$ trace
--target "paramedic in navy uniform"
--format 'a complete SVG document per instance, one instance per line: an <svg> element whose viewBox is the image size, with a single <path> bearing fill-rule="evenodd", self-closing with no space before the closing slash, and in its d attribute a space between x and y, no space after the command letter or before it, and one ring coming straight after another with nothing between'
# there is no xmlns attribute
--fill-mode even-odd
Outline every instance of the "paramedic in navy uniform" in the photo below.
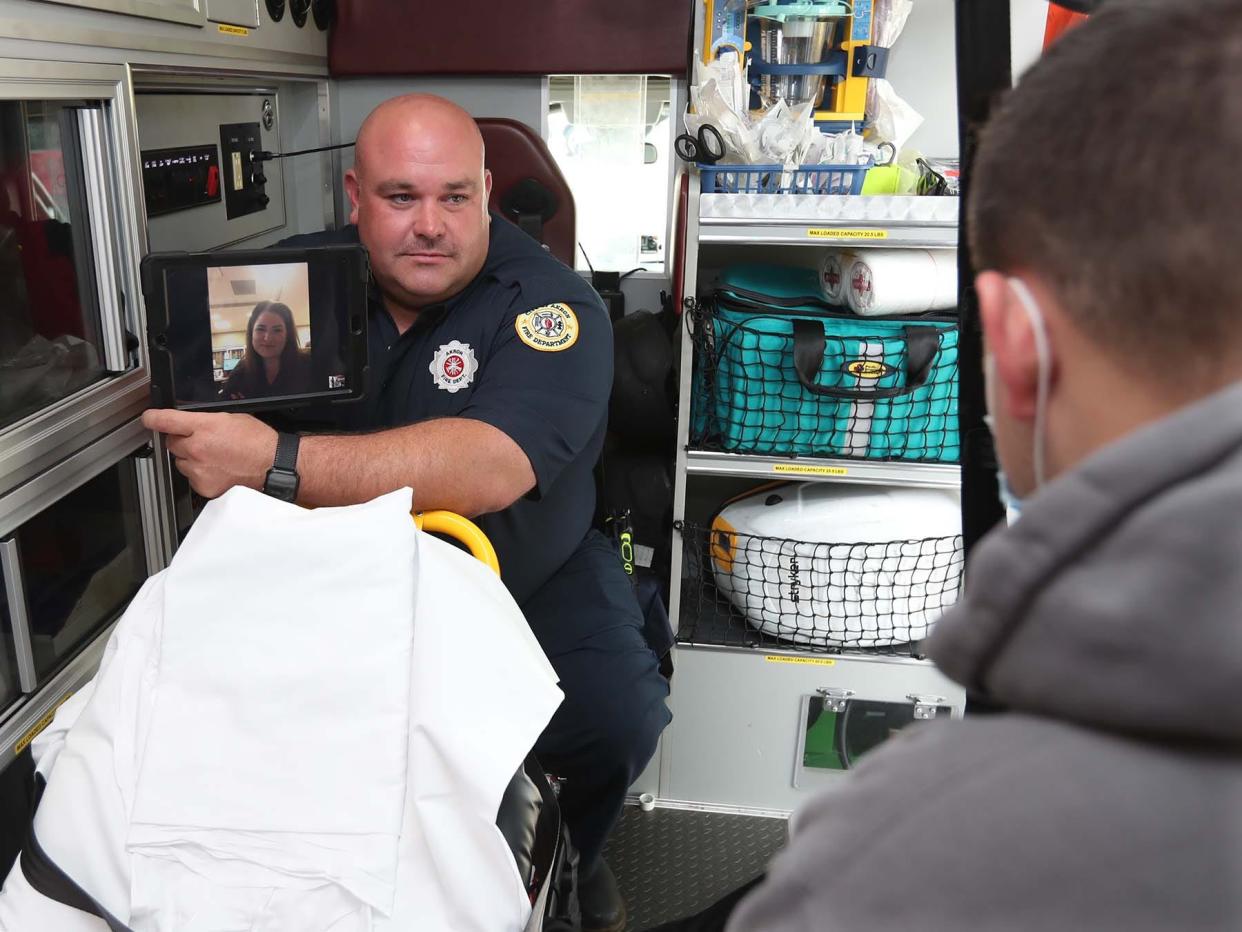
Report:
<svg viewBox="0 0 1242 932"><path fill-rule="evenodd" d="M304 436L296 453L297 501L307 505L351 505L408 485L418 509L446 509L475 518L497 548L503 577L560 677L566 699L535 748L542 764L565 779L560 803L582 859L582 903L587 929L621 929L625 909L600 851L619 814L626 789L647 763L670 716L664 703L669 690L642 635L642 617L611 542L590 527L594 505L593 467L601 449L612 377L612 328L602 301L585 282L514 225L487 212L492 177L484 168L482 139L469 113L438 97L411 95L384 102L366 119L357 136L355 166L344 176L355 228L291 238L289 246L359 241L367 247L379 298L373 298L369 323L372 381L365 402L340 407L348 434ZM278 434L250 415L150 410L143 416L147 427L165 433L178 467L200 494L214 498L236 484L262 489L276 455ZM469 650L469 621L463 618L462 650Z"/></svg>

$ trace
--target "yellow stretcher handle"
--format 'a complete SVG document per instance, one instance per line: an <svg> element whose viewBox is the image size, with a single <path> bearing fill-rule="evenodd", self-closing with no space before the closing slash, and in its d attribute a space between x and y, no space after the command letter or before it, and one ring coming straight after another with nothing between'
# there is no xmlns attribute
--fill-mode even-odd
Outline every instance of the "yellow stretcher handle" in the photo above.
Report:
<svg viewBox="0 0 1242 932"><path fill-rule="evenodd" d="M426 512L416 512L411 515L417 527L425 532L445 535L463 544L473 556L481 561L499 576L500 570L496 551L487 536L471 520L452 512L441 510L435 510Z"/></svg>

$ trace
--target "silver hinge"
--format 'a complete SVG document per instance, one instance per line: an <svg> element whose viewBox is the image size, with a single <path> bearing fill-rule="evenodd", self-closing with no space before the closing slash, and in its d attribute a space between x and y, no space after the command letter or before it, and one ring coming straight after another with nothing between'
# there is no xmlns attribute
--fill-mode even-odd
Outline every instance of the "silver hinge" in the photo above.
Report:
<svg viewBox="0 0 1242 932"><path fill-rule="evenodd" d="M931 695L909 694L905 697L914 704L914 720L931 720L936 718L938 706L947 702L946 697Z"/></svg>
<svg viewBox="0 0 1242 932"><path fill-rule="evenodd" d="M850 689L834 687L820 687L815 691L824 698L824 705L826 710L837 713L843 712L851 697L855 695L855 691Z"/></svg>

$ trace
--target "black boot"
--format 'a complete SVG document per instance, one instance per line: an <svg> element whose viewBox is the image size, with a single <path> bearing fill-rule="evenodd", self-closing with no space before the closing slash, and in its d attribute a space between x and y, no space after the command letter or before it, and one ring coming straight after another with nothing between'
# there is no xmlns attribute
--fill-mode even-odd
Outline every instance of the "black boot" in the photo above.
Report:
<svg viewBox="0 0 1242 932"><path fill-rule="evenodd" d="M601 856L590 875L579 879L579 900L581 911L583 932L622 932L626 924L626 907L612 871Z"/></svg>

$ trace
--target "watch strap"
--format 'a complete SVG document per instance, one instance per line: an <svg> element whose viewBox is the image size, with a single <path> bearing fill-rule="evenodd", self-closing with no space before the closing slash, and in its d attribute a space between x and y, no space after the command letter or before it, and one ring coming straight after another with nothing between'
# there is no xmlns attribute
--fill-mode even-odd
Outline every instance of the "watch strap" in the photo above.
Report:
<svg viewBox="0 0 1242 932"><path fill-rule="evenodd" d="M291 472L296 472L296 464L300 442L300 436L294 433L278 432L277 443L273 465L273 468L280 469Z"/></svg>

